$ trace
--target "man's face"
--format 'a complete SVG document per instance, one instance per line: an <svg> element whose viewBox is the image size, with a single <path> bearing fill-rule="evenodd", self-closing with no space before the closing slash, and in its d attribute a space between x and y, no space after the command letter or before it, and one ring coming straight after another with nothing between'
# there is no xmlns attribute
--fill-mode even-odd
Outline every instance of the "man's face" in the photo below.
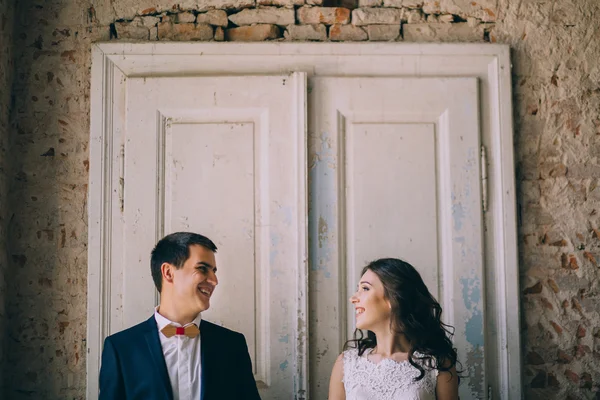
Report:
<svg viewBox="0 0 600 400"><path fill-rule="evenodd" d="M189 257L181 268L173 270L173 294L175 302L180 312L191 315L195 315L210 308L210 298L218 282L216 275L217 270L214 252L200 245L191 245L189 248Z"/></svg>

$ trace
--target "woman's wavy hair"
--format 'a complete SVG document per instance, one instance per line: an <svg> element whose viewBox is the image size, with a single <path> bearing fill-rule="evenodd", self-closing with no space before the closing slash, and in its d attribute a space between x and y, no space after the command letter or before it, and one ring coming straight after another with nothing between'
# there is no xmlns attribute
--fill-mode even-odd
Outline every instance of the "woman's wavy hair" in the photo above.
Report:
<svg viewBox="0 0 600 400"><path fill-rule="evenodd" d="M408 360L411 365L419 370L421 374L414 380L419 381L425 376L425 368L447 371L460 364L457 359L457 352L451 340L455 329L441 321L442 307L430 293L420 275L412 265L402 260L391 258L383 258L372 262L363 269L361 276L369 270L376 274L383 284L385 298L390 302L392 311L391 326L392 332L401 333L405 336L410 345ZM366 338L362 331L357 329L354 334L354 338L346 342L345 348L357 348L360 356L368 349L376 347L377 339L373 332L367 331ZM416 351L421 354L415 356ZM422 361L418 364L415 360Z"/></svg>

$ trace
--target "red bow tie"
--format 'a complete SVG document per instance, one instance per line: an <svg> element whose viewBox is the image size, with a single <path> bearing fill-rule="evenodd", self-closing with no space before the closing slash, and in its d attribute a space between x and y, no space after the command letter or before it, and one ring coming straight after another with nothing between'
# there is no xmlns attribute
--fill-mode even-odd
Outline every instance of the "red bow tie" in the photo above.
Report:
<svg viewBox="0 0 600 400"><path fill-rule="evenodd" d="M175 335L184 335L190 338L195 338L200 332L198 327L194 324L190 324L185 327L177 327L171 324L169 324L162 328L161 331L167 338L169 338Z"/></svg>

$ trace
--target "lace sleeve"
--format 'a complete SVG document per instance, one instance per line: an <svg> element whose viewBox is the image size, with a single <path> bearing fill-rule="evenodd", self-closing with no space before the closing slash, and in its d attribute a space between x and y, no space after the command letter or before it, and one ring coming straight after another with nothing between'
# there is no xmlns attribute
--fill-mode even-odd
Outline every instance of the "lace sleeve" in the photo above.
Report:
<svg viewBox="0 0 600 400"><path fill-rule="evenodd" d="M343 371L342 384L343 382L346 386L347 381L347 378L350 374L351 368L352 370L352 365L355 361L356 357L358 356L357 351L356 349L350 349L343 352L342 360L343 362Z"/></svg>

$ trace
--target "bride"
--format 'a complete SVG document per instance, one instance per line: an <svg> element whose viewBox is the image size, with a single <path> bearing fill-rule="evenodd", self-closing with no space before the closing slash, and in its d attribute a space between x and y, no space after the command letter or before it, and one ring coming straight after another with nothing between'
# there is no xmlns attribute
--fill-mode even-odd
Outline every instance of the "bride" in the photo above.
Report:
<svg viewBox="0 0 600 400"><path fill-rule="evenodd" d="M451 327L441 322L442 308L429 292L421 277L412 265L398 259L388 258L374 261L364 268L357 292L349 299L355 308L357 332L354 339L345 344L346 350L336 359L330 380L329 400L457 400L459 379L456 367L457 353L451 342ZM365 338L359 329L368 331Z"/></svg>

